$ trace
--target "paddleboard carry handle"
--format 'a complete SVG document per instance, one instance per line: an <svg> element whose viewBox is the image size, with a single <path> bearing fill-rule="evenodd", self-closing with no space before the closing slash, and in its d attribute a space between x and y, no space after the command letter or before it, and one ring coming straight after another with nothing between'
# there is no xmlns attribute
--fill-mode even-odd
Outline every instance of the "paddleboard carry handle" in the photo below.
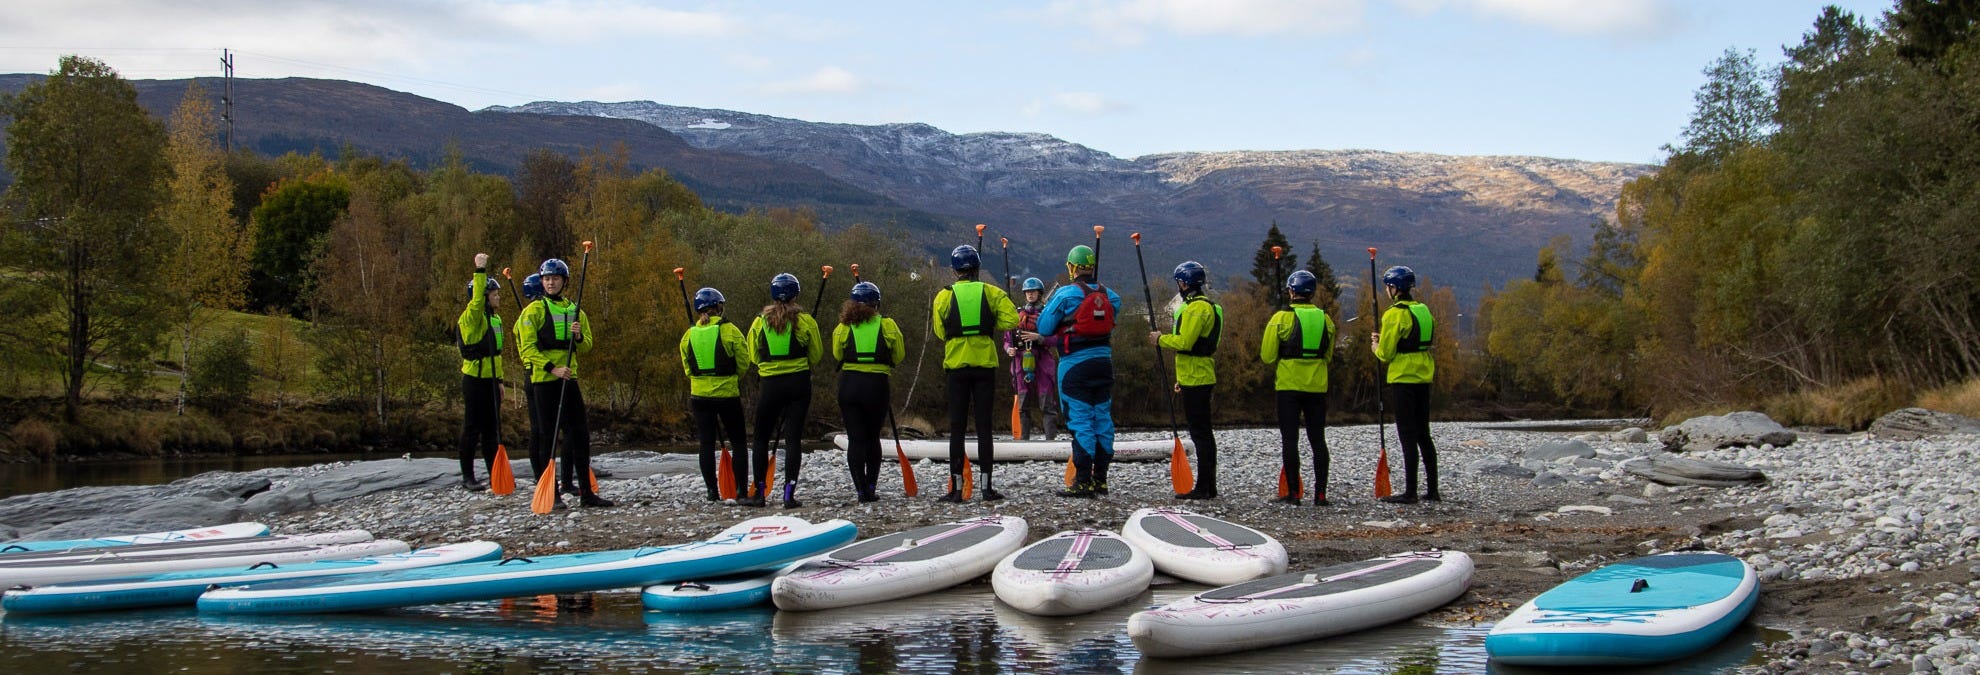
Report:
<svg viewBox="0 0 1980 675"><path fill-rule="evenodd" d="M529 557L519 556L505 558L496 564L498 566L503 566L513 562L520 562L528 564L532 564L536 562Z"/></svg>
<svg viewBox="0 0 1980 675"><path fill-rule="evenodd" d="M1650 587L1647 579L1639 578L1632 583L1630 591L1632 593L1638 593Z"/></svg>
<svg viewBox="0 0 1980 675"><path fill-rule="evenodd" d="M262 569L263 568L275 569L279 567L276 563L268 561L261 561L248 568L250 570Z"/></svg>
<svg viewBox="0 0 1980 675"><path fill-rule="evenodd" d="M711 587L707 584L700 582L689 581L680 583L675 586L674 590L678 591L687 589L691 589L705 591L711 590Z"/></svg>
<svg viewBox="0 0 1980 675"><path fill-rule="evenodd" d="M30 550L28 547L17 544L10 544L5 547L0 549L0 553L26 551Z"/></svg>

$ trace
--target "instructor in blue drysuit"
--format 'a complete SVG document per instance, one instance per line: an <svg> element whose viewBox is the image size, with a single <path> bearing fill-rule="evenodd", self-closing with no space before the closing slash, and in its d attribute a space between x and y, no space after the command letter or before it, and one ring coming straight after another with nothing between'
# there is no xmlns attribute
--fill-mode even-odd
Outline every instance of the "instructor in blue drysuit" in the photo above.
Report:
<svg viewBox="0 0 1980 675"><path fill-rule="evenodd" d="M1072 247L1067 256L1067 271L1073 282L1056 290L1038 316L1037 333L1021 336L1035 341L1042 337L1059 352L1058 381L1062 412L1073 442L1074 486L1058 494L1065 497L1090 498L1106 496L1108 468L1112 461L1115 429L1111 414L1111 394L1113 375L1110 340L1121 303L1119 295L1096 282L1097 255L1089 246Z"/></svg>

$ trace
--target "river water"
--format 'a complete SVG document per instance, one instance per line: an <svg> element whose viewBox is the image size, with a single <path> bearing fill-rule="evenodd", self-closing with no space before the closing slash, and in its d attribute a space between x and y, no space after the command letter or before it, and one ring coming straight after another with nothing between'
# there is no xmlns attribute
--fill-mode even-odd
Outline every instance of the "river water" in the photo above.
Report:
<svg viewBox="0 0 1980 675"><path fill-rule="evenodd" d="M1128 671L1154 673L1328 672L1413 674L1558 672L1489 665L1482 645L1489 626L1436 627L1410 622L1315 642L1203 659L1167 661L1142 658L1125 635L1125 620L1135 611L1187 597L1206 588L1186 583L1158 586L1130 603L1081 617L1045 618L1029 616L997 603L987 584L979 583L935 594L869 606L817 612L781 612L771 609L704 614L644 612L636 593L627 591L443 605L365 614L277 617L225 617L178 609L54 617L0 615L0 673L27 675L82 672L289 673L375 673L388 674L552 672L655 673L696 672L861 672L1076 673ZM0 496L86 485L157 483L212 470L240 471L359 458L308 454L289 457L222 458L0 467ZM1643 673L1719 673L1762 661L1757 648L1782 634L1748 625L1709 652Z"/></svg>

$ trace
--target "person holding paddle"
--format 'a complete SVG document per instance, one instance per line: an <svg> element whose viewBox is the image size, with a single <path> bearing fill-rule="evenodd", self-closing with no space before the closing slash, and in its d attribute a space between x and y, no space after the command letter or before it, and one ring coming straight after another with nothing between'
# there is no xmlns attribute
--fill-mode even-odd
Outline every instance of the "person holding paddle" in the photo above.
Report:
<svg viewBox="0 0 1980 675"><path fill-rule="evenodd" d="M875 283L861 280L853 286L832 335L832 354L841 366L838 397L847 438L847 457L849 469L859 502L879 501L876 489L881 465L881 429L891 405L890 372L904 360L903 336L895 321L880 314L881 291Z"/></svg>
<svg viewBox="0 0 1980 675"><path fill-rule="evenodd" d="M1034 405L1038 408L1042 422L1043 438L1049 442L1056 437L1055 422L1059 412L1056 389L1056 373L1057 357L1050 346L1020 337L1025 332L1036 333L1038 317L1044 306L1045 288L1041 279L1030 277L1022 283L1023 305L1017 308L1019 323L1016 329L1006 332L1004 342L1005 355L1013 359L1009 367L1013 389L1018 399L1016 403L1021 415L1028 418ZM1024 422L1022 438L1028 440L1035 425Z"/></svg>
<svg viewBox="0 0 1980 675"><path fill-rule="evenodd" d="M695 293L692 300L695 324L683 333L679 346L682 364L690 380L690 407L699 443L699 467L704 480L707 501L719 501L724 491L718 481L717 444L724 431L740 457L731 461L740 464L732 476L729 495L746 494L748 470L746 435L740 389L740 374L751 365L751 354L742 331L722 317L726 298L715 288L702 288Z"/></svg>
<svg viewBox="0 0 1980 675"><path fill-rule="evenodd" d="M1416 274L1409 267L1398 266L1387 269L1382 279L1386 292L1396 303L1383 313L1379 332L1370 337L1376 358L1387 365L1387 380L1393 393L1397 431L1404 457L1406 490L1402 493L1381 498L1387 503L1412 504L1418 501L1417 481L1419 456L1422 462L1426 490L1421 499L1441 502L1438 488L1437 457L1429 427L1429 406L1435 363L1430 351L1434 334L1434 323L1429 308L1411 297L1416 281Z"/></svg>
<svg viewBox="0 0 1980 675"><path fill-rule="evenodd" d="M816 321L796 302L801 293L799 278L789 273L780 273L771 280L769 290L772 301L751 324L746 341L760 380L760 392L754 428L756 438L751 466L754 473L755 495L745 503L752 506L764 506L771 478L768 474L770 467L771 440L781 430L786 446L782 497L784 509L794 509L803 506L795 497L796 482L799 477L804 425L808 414L812 390L811 369L823 359L824 347Z"/></svg>
<svg viewBox="0 0 1980 675"><path fill-rule="evenodd" d="M493 475L498 439L498 413L503 377L502 362L503 336L502 319L490 307L500 303L501 284L487 274L488 253L476 253L473 259L476 270L467 288L469 297L466 307L457 319L458 347L462 361L462 390L465 407L462 432L459 442L459 458L463 488L472 491L485 490L487 485L475 480L474 455L478 446L489 476Z"/></svg>
<svg viewBox="0 0 1980 675"><path fill-rule="evenodd" d="M1317 506L1329 506L1326 494L1330 457L1325 437L1328 372L1336 327L1332 318L1311 302L1318 287L1318 279L1311 271L1299 270L1290 275L1284 284L1292 302L1290 308L1274 313L1263 332L1259 358L1266 364L1275 364L1275 395L1282 450L1281 496L1273 502L1300 505L1303 493L1298 438L1302 419L1313 454L1315 486L1313 503Z"/></svg>
<svg viewBox="0 0 1980 675"><path fill-rule="evenodd" d="M1037 332L1024 334L1025 339L1040 340L1049 335L1060 352L1059 379L1061 402L1071 439L1075 474L1073 487L1059 493L1062 497L1091 498L1106 496L1108 471L1113 456L1114 424L1111 415L1111 391L1113 379L1110 339L1121 304L1120 295L1097 282L1098 255L1089 246L1079 245L1069 250L1065 265L1072 283L1059 288L1048 301L1039 318Z"/></svg>
<svg viewBox="0 0 1980 675"><path fill-rule="evenodd" d="M544 296L524 309L517 320L519 354L523 363L529 368L536 401L538 430L561 429L564 460L561 469L561 492L578 495L580 504L589 507L612 507L614 503L597 495L591 482L589 434L586 410L579 381L576 355L587 353L596 345L591 322L574 301L562 297L570 282L570 268L562 259L545 259L537 273L544 290ZM532 474L541 477L550 461L558 432L552 431L537 437L531 451Z"/></svg>
<svg viewBox="0 0 1980 675"><path fill-rule="evenodd" d="M995 501L1004 497L992 484L992 466L994 459L991 408L998 357L995 332L1013 329L1019 324L1016 309L1001 286L977 281L981 261L977 248L964 244L951 250L951 265L957 280L936 294L931 309L933 334L944 341L944 366L950 438L950 490L937 501L958 503L964 500L963 486L967 463L964 435L972 411L977 429L978 457L984 484L983 501Z"/></svg>
<svg viewBox="0 0 1980 675"><path fill-rule="evenodd" d="M1196 450L1199 464L1194 487L1187 492L1175 495L1177 499L1195 500L1216 498L1217 450L1212 426L1212 392L1216 383L1214 354L1220 342L1223 318L1222 308L1208 298L1205 292L1208 271L1197 261L1184 261L1173 270L1172 277L1184 302L1175 315L1171 332L1167 334L1151 331L1149 335L1158 348L1174 350L1177 391L1181 394L1186 425Z"/></svg>

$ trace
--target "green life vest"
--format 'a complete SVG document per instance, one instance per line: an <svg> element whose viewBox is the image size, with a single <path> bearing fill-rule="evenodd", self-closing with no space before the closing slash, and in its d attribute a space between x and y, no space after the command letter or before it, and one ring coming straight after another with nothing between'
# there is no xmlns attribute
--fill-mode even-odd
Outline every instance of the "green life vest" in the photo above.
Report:
<svg viewBox="0 0 1980 675"><path fill-rule="evenodd" d="M950 286L951 296L950 310L944 321L945 334L948 339L985 335L991 332L989 328L991 322L987 320L993 313L985 290L987 285L979 281L958 281Z"/></svg>
<svg viewBox="0 0 1980 675"><path fill-rule="evenodd" d="M795 318L785 331L777 331L770 326L766 317L763 329L759 334L758 343L759 352L765 355L764 361L776 361L802 359L807 358L807 348L803 343L795 339L796 330L799 322Z"/></svg>
<svg viewBox="0 0 1980 675"><path fill-rule="evenodd" d="M498 355L503 351L502 322L499 315L487 314L488 329L477 343L470 344L457 340L457 344L462 360L476 361Z"/></svg>
<svg viewBox="0 0 1980 675"><path fill-rule="evenodd" d="M537 343L536 347L539 351L562 350L570 350L573 343L569 325L575 323L578 318L576 303L559 303L546 298L537 301L545 306L544 321L537 329Z"/></svg>
<svg viewBox="0 0 1980 675"><path fill-rule="evenodd" d="M728 322L718 316L713 323L693 326L689 330L689 358L688 365L693 376L729 376L737 374L737 362L733 355L721 343L721 334L723 326Z"/></svg>
<svg viewBox="0 0 1980 675"><path fill-rule="evenodd" d="M1331 336L1327 332L1325 311L1316 307L1291 309L1295 316L1290 334L1281 342L1279 352L1280 358L1310 360L1323 358Z"/></svg>
<svg viewBox="0 0 1980 675"><path fill-rule="evenodd" d="M887 363L891 361L891 352L882 335L882 319L877 315L867 321L852 325L849 330L850 338L848 363L869 364Z"/></svg>
<svg viewBox="0 0 1980 675"><path fill-rule="evenodd" d="M1411 320L1411 326L1397 339L1397 353L1417 353L1429 351L1432 343L1434 322L1427 306L1421 303L1399 303L1394 306L1406 309Z"/></svg>
<svg viewBox="0 0 1980 675"><path fill-rule="evenodd" d="M1178 353L1186 355L1204 357L1213 356L1220 342L1223 317L1222 307L1209 300L1206 296L1200 295L1188 299L1175 313L1172 330L1173 334L1180 334L1182 323L1182 316L1189 303L1199 301L1211 304L1214 311L1213 325L1209 334L1198 338L1191 349Z"/></svg>

